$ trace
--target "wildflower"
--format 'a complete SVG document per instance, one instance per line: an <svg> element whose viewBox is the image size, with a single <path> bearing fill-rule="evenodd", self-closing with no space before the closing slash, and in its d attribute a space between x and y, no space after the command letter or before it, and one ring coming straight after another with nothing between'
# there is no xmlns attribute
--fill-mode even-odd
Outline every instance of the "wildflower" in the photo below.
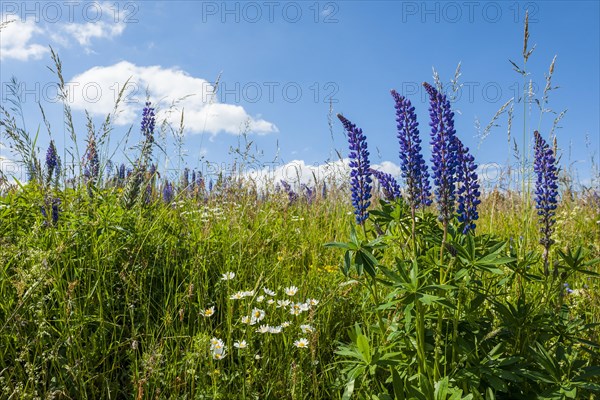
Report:
<svg viewBox="0 0 600 400"><path fill-rule="evenodd" d="M277 300L277 308L280 308L289 306L291 302L289 301L291 300Z"/></svg>
<svg viewBox="0 0 600 400"><path fill-rule="evenodd" d="M371 204L370 200L371 196L371 185L372 181L370 168L369 155L366 138L362 131L362 129L358 128L347 119L340 114L338 116L348 134L349 147L350 151L349 155L350 161L349 165L351 169L350 175L351 179L352 203L357 224L362 225L369 215L368 209Z"/></svg>
<svg viewBox="0 0 600 400"><path fill-rule="evenodd" d="M99 174L100 165L99 156L97 150L95 136L93 131L90 131L88 138L88 142L85 155L84 154L85 163L85 167L84 174L86 178L97 178Z"/></svg>
<svg viewBox="0 0 600 400"><path fill-rule="evenodd" d="M212 317L210 316L214 315L215 309L215 307L213 306L209 308L204 310L202 313L203 316L206 317Z"/></svg>
<svg viewBox="0 0 600 400"><path fill-rule="evenodd" d="M282 328L286 328L290 326L292 324L288 321L284 321L281 325Z"/></svg>
<svg viewBox="0 0 600 400"><path fill-rule="evenodd" d="M401 197L400 187L394 177L390 174L380 171L371 168L371 173L376 177L379 182L380 186L383 191L385 199L389 201L393 201Z"/></svg>
<svg viewBox="0 0 600 400"><path fill-rule="evenodd" d="M304 325L300 325L300 328L304 334L310 333L314 332L314 328L311 325L307 324L302 324Z"/></svg>
<svg viewBox="0 0 600 400"><path fill-rule="evenodd" d="M296 346L298 348L308 348L309 342L308 340L304 338L300 338L299 340L294 341L294 346Z"/></svg>
<svg viewBox="0 0 600 400"><path fill-rule="evenodd" d="M168 181L166 181L164 186L163 189L163 198L164 202L168 204L169 203L173 200L174 196L173 185Z"/></svg>
<svg viewBox="0 0 600 400"><path fill-rule="evenodd" d="M463 145L459 138L455 137L457 152L457 181L461 184L457 191L458 199L457 197L458 207L457 209L459 222L464 223L463 233L475 230L476 224L473 222L478 219L477 207L480 203L480 194L479 189L478 176L476 172L477 166L474 162L474 157L469 153L469 149Z"/></svg>
<svg viewBox="0 0 600 400"><path fill-rule="evenodd" d="M232 300L239 300L243 298L244 298L244 293L240 291L239 291L230 296L231 301Z"/></svg>
<svg viewBox="0 0 600 400"><path fill-rule="evenodd" d="M213 352L212 355L213 359L218 360L222 360L226 355L227 354L223 351L224 352Z"/></svg>
<svg viewBox="0 0 600 400"><path fill-rule="evenodd" d="M534 131L535 143L535 150L534 171L537 175L535 189L535 200L539 218L541 237L540 242L544 247L544 272L548 276L548 258L550 246L555 242L551 238L555 221L555 212L557 205L558 190L557 179L558 179L555 155L553 151L539 133L540 132Z"/></svg>
<svg viewBox="0 0 600 400"><path fill-rule="evenodd" d="M269 327L269 328L268 332L272 334L278 334L282 332L282 325L274 327Z"/></svg>
<svg viewBox="0 0 600 400"><path fill-rule="evenodd" d="M268 305L271 305L275 303L275 300L273 299L268 299L267 302Z"/></svg>
<svg viewBox="0 0 600 400"><path fill-rule="evenodd" d="M256 332L264 334L265 333L269 332L270 328L270 326L268 325L262 325L258 328L257 327Z"/></svg>
<svg viewBox="0 0 600 400"><path fill-rule="evenodd" d="M306 303L307 302L310 306L315 306L319 304L319 300L315 299L307 299Z"/></svg>
<svg viewBox="0 0 600 400"><path fill-rule="evenodd" d="M142 113L141 132L146 138L149 142L153 142L153 137L155 126L155 111L150 102L146 102Z"/></svg>
<svg viewBox="0 0 600 400"><path fill-rule="evenodd" d="M221 280L225 281L232 280L235 278L235 273L233 272L227 272L223 274Z"/></svg>
<svg viewBox="0 0 600 400"><path fill-rule="evenodd" d="M569 283L564 283L563 285L565 289L565 292L568 294L570 294L574 292L569 286Z"/></svg>
<svg viewBox="0 0 600 400"><path fill-rule="evenodd" d="M454 123L454 114L451 110L450 103L446 96L438 92L434 87L427 83L423 84L430 97L430 117L433 173L433 177L436 188L435 193L439 211L439 219L446 224L452 219L454 211L455 189L457 158Z"/></svg>
<svg viewBox="0 0 600 400"><path fill-rule="evenodd" d="M395 100L396 118L399 143L400 143L400 156L402 175L407 187L407 196L412 207L417 208L421 205L427 205L431 204L430 194L429 174L425 161L421 153L421 142L416 117L415 110L410 101L404 97L399 95L394 89L391 93Z"/></svg>
<svg viewBox="0 0 600 400"><path fill-rule="evenodd" d="M51 140L46 155L47 184L51 181L53 174L57 177L60 175L60 158L58 155L57 150L55 144L53 140Z"/></svg>
<svg viewBox="0 0 600 400"><path fill-rule="evenodd" d="M260 297L259 295L256 299L256 301L260 303L264 301L264 297L262 294Z"/></svg>
<svg viewBox="0 0 600 400"><path fill-rule="evenodd" d="M297 293L298 289L296 286L291 286L284 289L285 293L289 296L293 296Z"/></svg>
<svg viewBox="0 0 600 400"><path fill-rule="evenodd" d="M263 288L264 293L270 296L275 296L276 294L275 292L265 287L266 288Z"/></svg>
<svg viewBox="0 0 600 400"><path fill-rule="evenodd" d="M298 194L293 190L291 186L287 181L283 180L281 180L281 184L288 197L289 204L291 204L295 202L298 198Z"/></svg>
<svg viewBox="0 0 600 400"><path fill-rule="evenodd" d="M307 303L292 303L290 307L290 314L297 316L301 314L302 312L306 311L310 308L309 307Z"/></svg>
<svg viewBox="0 0 600 400"><path fill-rule="evenodd" d="M255 295L255 291L253 290L249 290L251 291L246 291L242 292L244 298L245 297L253 297Z"/></svg>
<svg viewBox="0 0 600 400"><path fill-rule="evenodd" d="M242 316L241 319L241 323L246 324L250 324L251 322L251 317L249 316Z"/></svg>
<svg viewBox="0 0 600 400"><path fill-rule="evenodd" d="M257 322L259 322L264 319L265 315L265 313L263 310L256 308L255 307L252 311L251 316L251 320L250 324L253 325ZM254 324L253 322L254 320Z"/></svg>
<svg viewBox="0 0 600 400"><path fill-rule="evenodd" d="M235 347L239 349L246 349L247 347L247 342L244 340L240 341L238 341L234 342L234 347Z"/></svg>

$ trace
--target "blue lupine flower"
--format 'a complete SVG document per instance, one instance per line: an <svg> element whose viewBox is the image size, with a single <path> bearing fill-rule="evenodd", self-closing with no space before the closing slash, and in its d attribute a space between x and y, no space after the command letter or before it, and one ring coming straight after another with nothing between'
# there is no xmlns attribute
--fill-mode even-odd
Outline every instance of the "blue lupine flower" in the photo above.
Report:
<svg viewBox="0 0 600 400"><path fill-rule="evenodd" d="M540 242L547 250L553 242L551 238L555 221L555 210L557 206L558 189L557 180L558 179L555 155L553 151L539 133L540 132L534 131L535 145L535 150L534 171L537 175L535 190L535 200L541 226L540 231L542 235Z"/></svg>
<svg viewBox="0 0 600 400"><path fill-rule="evenodd" d="M51 211L52 217L52 222L55 226L58 222L59 216L59 207L61 203L60 199L55 197L52 201Z"/></svg>
<svg viewBox="0 0 600 400"><path fill-rule="evenodd" d="M456 143L454 139L455 133L453 118L454 114L451 109L449 101L445 95L438 92L434 87L427 83L422 83L428 93L430 98L430 106L429 110L431 122L432 168L434 182L436 186L435 193L439 211L439 219L446 223L452 219L454 213L455 189L457 158Z"/></svg>
<svg viewBox="0 0 600 400"><path fill-rule="evenodd" d="M196 172L197 171L193 170L191 172L191 181L190 179L191 187L192 192L195 189L196 185Z"/></svg>
<svg viewBox="0 0 600 400"><path fill-rule="evenodd" d="M291 186L287 181L283 180L280 180L281 184L284 190L288 197L289 204L293 204L298 198L298 194L293 190Z"/></svg>
<svg viewBox="0 0 600 400"><path fill-rule="evenodd" d="M155 111L150 102L146 102L143 111L142 115L141 130L142 134L146 137L148 141L153 142L153 137L155 126Z"/></svg>
<svg viewBox="0 0 600 400"><path fill-rule="evenodd" d="M478 218L477 206L481 203L479 190L480 186L478 182L478 176L476 172L477 166L474 161L474 157L469 153L469 149L455 136L457 152L457 183L461 183L457 191L457 198L458 206L457 210L459 222L464 223L463 234L475 230L476 226L475 222Z"/></svg>
<svg viewBox="0 0 600 400"><path fill-rule="evenodd" d="M96 146L96 141L93 132L91 132L88 138L88 142L85 155L85 163L84 176L87 178L97 178L99 174L100 168L100 164L99 157Z"/></svg>
<svg viewBox="0 0 600 400"><path fill-rule="evenodd" d="M119 166L118 173L118 178L121 182L122 181L125 179L125 174L126 168L124 164L123 163Z"/></svg>
<svg viewBox="0 0 600 400"><path fill-rule="evenodd" d="M189 168L185 167L183 172L182 179L182 183L181 183L183 191L188 189L190 185L189 176Z"/></svg>
<svg viewBox="0 0 600 400"><path fill-rule="evenodd" d="M402 176L406 184L408 200L415 209L422 205L431 205L431 189L429 181L429 175L426 163L421 153L421 144L415 110L410 101L404 97L399 95L394 89L391 93L395 100L396 118L399 143L400 143L400 154Z"/></svg>
<svg viewBox="0 0 600 400"><path fill-rule="evenodd" d="M322 188L322 192L321 194L323 199L326 199L327 197L327 186L325 182L323 182Z"/></svg>
<svg viewBox="0 0 600 400"><path fill-rule="evenodd" d="M163 200L166 204L171 203L174 197L174 192L173 185L167 180L163 188Z"/></svg>
<svg viewBox="0 0 600 400"><path fill-rule="evenodd" d="M46 155L46 161L47 179L48 183L52 178L53 174L55 174L57 178L60 173L60 161L55 144L53 140L51 140Z"/></svg>
<svg viewBox="0 0 600 400"><path fill-rule="evenodd" d="M570 288L569 283L564 283L563 285L566 293L569 294L570 294L574 291Z"/></svg>
<svg viewBox="0 0 600 400"><path fill-rule="evenodd" d="M305 192L304 194L308 204L312 204L316 196L316 191L314 187L311 187L305 184L303 184L302 187L304 188Z"/></svg>
<svg viewBox="0 0 600 400"><path fill-rule="evenodd" d="M401 192L400 187L397 182L395 178L390 174L379 170L371 169L371 173L376 177L379 182L380 186L383 191L385 199L389 201L393 201L397 199L401 198Z"/></svg>
<svg viewBox="0 0 600 400"><path fill-rule="evenodd" d="M337 116L343 124L345 129L348 134L349 147L350 151L349 155L350 161L349 165L351 169L350 175L351 179L352 204L355 210L354 212L357 224L362 225L369 215L368 209L371 204L370 200L371 196L371 188L372 180L370 168L369 155L366 138L361 129L340 114Z"/></svg>

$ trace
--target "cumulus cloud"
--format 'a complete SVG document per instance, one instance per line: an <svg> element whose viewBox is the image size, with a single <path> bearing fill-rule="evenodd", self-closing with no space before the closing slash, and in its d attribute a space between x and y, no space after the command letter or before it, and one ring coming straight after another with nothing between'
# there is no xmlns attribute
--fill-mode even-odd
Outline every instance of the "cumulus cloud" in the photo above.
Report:
<svg viewBox="0 0 600 400"><path fill-rule="evenodd" d="M14 9L18 14L12 14L8 11L5 15L0 15L0 59L12 59L20 61L27 61L31 59L40 59L49 51L48 44L69 47L72 43L76 42L88 52L92 52L91 46L93 39L110 39L120 36L127 26L124 19L120 20L114 16L113 5L107 2L92 2L86 4L86 10L94 10L99 18L93 21L79 22L72 20L71 12L66 10L59 10L69 21L48 21L43 18L43 11L32 13L30 17L19 15L18 9ZM52 5L56 7L58 3Z"/></svg>
<svg viewBox="0 0 600 400"><path fill-rule="evenodd" d="M47 47L40 44L32 43L33 37L42 35L45 31L32 20L27 20L23 21L7 17L2 17L3 25L0 31L0 60L11 59L15 59L21 61L26 61L30 59L39 59L45 55L49 50Z"/></svg>
<svg viewBox="0 0 600 400"><path fill-rule="evenodd" d="M350 173L349 158L344 159L318 164L308 164L303 160L293 160L284 164L276 164L268 166L248 166L244 172L244 176L254 181L260 186L272 185L284 180L297 188L303 184L313 185L316 177L317 182L326 182L330 184L342 185L348 182ZM389 173L398 178L400 170L399 166L389 161L384 161L380 164L374 164L372 168Z"/></svg>
<svg viewBox="0 0 600 400"><path fill-rule="evenodd" d="M259 117L250 116L242 106L220 103L214 94L215 87L205 79L194 77L177 68L166 68L159 66L138 66L125 60L114 65L94 67L76 76L70 81L72 105L73 109L86 110L95 115L104 115L112 111L119 92L125 87L124 96L116 122L120 125L128 125L138 120L147 95L162 110L157 116L159 120L163 118L177 126L180 120L182 109L184 113L184 123L188 133L209 133L214 135L220 132L239 134L246 129L259 134L266 134L279 131L275 125Z"/></svg>

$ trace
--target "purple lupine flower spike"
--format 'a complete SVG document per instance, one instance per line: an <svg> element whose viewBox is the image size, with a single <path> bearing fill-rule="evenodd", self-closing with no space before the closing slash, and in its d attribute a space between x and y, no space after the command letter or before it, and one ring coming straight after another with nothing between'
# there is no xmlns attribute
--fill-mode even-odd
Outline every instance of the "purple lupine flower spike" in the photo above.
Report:
<svg viewBox="0 0 600 400"><path fill-rule="evenodd" d="M407 187L408 200L415 209L422 205L426 206L431 204L431 189L429 181L429 175L427 166L421 152L421 144L415 110L410 101L404 97L399 95L394 89L391 93L395 101L397 129L400 146L400 155L402 175Z"/></svg>
<svg viewBox="0 0 600 400"><path fill-rule="evenodd" d="M155 109L151 106L151 102L146 102L143 111L142 115L141 130L142 134L147 138L149 142L153 142L153 137L155 126Z"/></svg>
<svg viewBox="0 0 600 400"><path fill-rule="evenodd" d="M478 176L476 172L477 166L474 161L474 157L469 153L469 149L455 136L457 151L457 180L460 185L457 190L457 201L458 205L457 209L458 217L458 221L464 223L463 234L475 230L476 226L475 222L478 218L477 206L481 203L479 190L480 186L478 182Z"/></svg>
<svg viewBox="0 0 600 400"><path fill-rule="evenodd" d="M174 195L173 185L167 180L163 188L163 201L168 204L172 202Z"/></svg>
<svg viewBox="0 0 600 400"><path fill-rule="evenodd" d="M535 200L539 218L541 237L540 242L544 247L544 272L548 276L548 259L550 246L555 242L550 238L554 230L553 226L555 222L555 211L557 207L558 189L557 181L558 179L556 161L554 152L543 138L538 131L534 131L535 144L534 148L535 150L534 171L537 175L535 189Z"/></svg>
<svg viewBox="0 0 600 400"><path fill-rule="evenodd" d="M281 184L283 188L283 189L288 196L288 198L289 204L293 204L298 198L298 194L293 190L291 186L287 181L283 180L280 180Z"/></svg>
<svg viewBox="0 0 600 400"><path fill-rule="evenodd" d="M366 138L361 129L340 114L338 116L348 134L349 147L350 151L349 155L350 161L349 165L351 169L350 175L351 179L352 205L353 205L357 224L362 225L369 215L368 209L371 204L370 200L371 196L371 187L372 181L370 168L369 155Z"/></svg>
<svg viewBox="0 0 600 400"><path fill-rule="evenodd" d="M376 177L379 182L380 186L383 191L385 199L389 201L394 201L397 199L401 198L401 192L400 187L397 182L395 178L390 174L377 170L371 168L371 173Z"/></svg>
<svg viewBox="0 0 600 400"><path fill-rule="evenodd" d="M60 161L55 144L53 140L51 140L46 155L47 182L51 180L54 173L58 177L60 173Z"/></svg>
<svg viewBox="0 0 600 400"><path fill-rule="evenodd" d="M454 123L453 119L454 115L451 109L449 101L445 95L438 92L434 87L427 83L422 83L428 93L430 98L430 116L432 155L432 163L433 179L436 186L435 193L439 211L439 219L445 223L449 222L453 218L454 210L457 156Z"/></svg>

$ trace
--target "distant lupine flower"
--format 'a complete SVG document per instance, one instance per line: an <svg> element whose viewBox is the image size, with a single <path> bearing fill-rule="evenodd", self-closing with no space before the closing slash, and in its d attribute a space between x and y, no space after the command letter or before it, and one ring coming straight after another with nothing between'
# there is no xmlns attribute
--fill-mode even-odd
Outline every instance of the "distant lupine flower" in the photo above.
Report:
<svg viewBox="0 0 600 400"><path fill-rule="evenodd" d="M163 189L163 201L166 203L171 203L174 197L174 193L173 186L169 181L166 181L164 186Z"/></svg>
<svg viewBox="0 0 600 400"><path fill-rule="evenodd" d="M401 198L401 194L400 187L394 177L390 174L380 171L371 168L371 173L376 177L383 191L385 199L389 201L393 201L397 199Z"/></svg>
<svg viewBox="0 0 600 400"><path fill-rule="evenodd" d="M59 207L62 201L58 198L53 198L51 207L52 213L52 222L55 226L58 222L59 218Z"/></svg>
<svg viewBox="0 0 600 400"><path fill-rule="evenodd" d="M322 186L322 192L321 194L323 199L326 199L327 197L327 184L324 182Z"/></svg>
<svg viewBox="0 0 600 400"><path fill-rule="evenodd" d="M371 204L370 200L371 196L371 185L372 181L370 168L369 155L366 138L361 129L340 114L338 116L348 134L349 147L350 151L349 155L350 161L349 165L351 169L350 175L351 179L352 203L357 224L362 225L369 215L368 209Z"/></svg>
<svg viewBox="0 0 600 400"><path fill-rule="evenodd" d="M193 170L191 172L191 176L190 183L192 192L195 189L196 185L196 172L197 171Z"/></svg>
<svg viewBox="0 0 600 400"><path fill-rule="evenodd" d="M283 180L280 180L281 184L284 190L288 197L289 203L290 204L294 203L298 198L298 194L293 190L291 186L287 181Z"/></svg>
<svg viewBox="0 0 600 400"><path fill-rule="evenodd" d="M421 152L421 141L419 133L415 110L410 101L403 96L401 96L393 89L391 93L395 101L397 129L397 138L399 139L400 149L399 156L400 156L402 176L405 182L407 189L407 196L410 203L415 209L422 205L431 205L431 189L429 181L429 175L427 166Z"/></svg>
<svg viewBox="0 0 600 400"><path fill-rule="evenodd" d="M97 150L95 136L93 132L90 132L88 139L87 149L84 157L85 159L85 165L84 174L86 178L97 178L99 174L100 169L100 165L99 156Z"/></svg>
<svg viewBox="0 0 600 400"><path fill-rule="evenodd" d="M553 242L551 238L555 221L555 210L557 206L558 189L557 180L558 179L555 155L553 151L539 133L540 132L534 131L535 143L535 150L534 171L537 175L535 190L535 200L541 226L540 231L542 235L540 242L547 250Z"/></svg>
<svg viewBox="0 0 600 400"><path fill-rule="evenodd" d="M311 187L305 184L302 185L305 191L305 197L309 205L312 204L316 196L315 189L314 187Z"/></svg>
<svg viewBox="0 0 600 400"><path fill-rule="evenodd" d="M155 111L150 102L146 102L143 111L142 115L141 130L142 134L151 142L155 139L153 137L155 126Z"/></svg>
<svg viewBox="0 0 600 400"><path fill-rule="evenodd" d="M208 191L211 192L213 191L213 181L211 178L209 181L208 187Z"/></svg>
<svg viewBox="0 0 600 400"><path fill-rule="evenodd" d="M52 178L54 174L58 177L60 173L60 161L55 144L53 140L51 140L46 155L47 182L49 183Z"/></svg>
<svg viewBox="0 0 600 400"><path fill-rule="evenodd" d="M569 283L564 283L563 285L566 293L569 294L573 293L573 290L570 288Z"/></svg>
<svg viewBox="0 0 600 400"><path fill-rule="evenodd" d="M124 164L123 163L119 166L118 173L118 179L121 181L125 179L125 174L126 168Z"/></svg>
<svg viewBox="0 0 600 400"><path fill-rule="evenodd" d="M189 185L190 187L189 172L189 168L185 167L182 175L182 179L181 186L182 184L182 189L188 189Z"/></svg>
<svg viewBox="0 0 600 400"><path fill-rule="evenodd" d="M459 222L465 223L463 233L475 230L476 226L475 222L478 218L477 206L481 203L479 190L480 186L478 182L478 176L476 172L477 166L474 161L474 157L469 153L469 149L455 136L457 151L457 180L460 185L457 191L457 197L458 206L457 210Z"/></svg>
<svg viewBox="0 0 600 400"><path fill-rule="evenodd" d="M435 193L440 214L438 218L442 221L447 222L451 220L454 213L455 189L457 158L454 123L453 119L454 115L451 109L449 101L445 95L438 92L434 87L427 83L423 84L430 97L430 106L429 110L431 120L430 124L431 128L432 162L433 178L436 186Z"/></svg>

